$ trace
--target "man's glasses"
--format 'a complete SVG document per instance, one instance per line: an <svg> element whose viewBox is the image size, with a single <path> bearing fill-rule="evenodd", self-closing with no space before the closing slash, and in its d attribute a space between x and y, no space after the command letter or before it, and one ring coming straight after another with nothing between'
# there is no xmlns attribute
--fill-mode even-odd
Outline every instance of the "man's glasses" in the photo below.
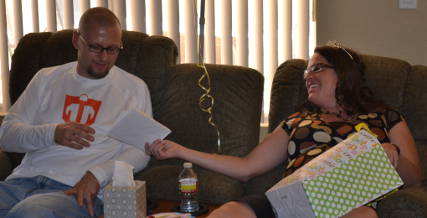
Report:
<svg viewBox="0 0 427 218"><path fill-rule="evenodd" d="M329 69L334 69L334 66L327 64L321 63L317 63L312 65L304 71L304 77L305 77L309 74L316 74L323 71L328 68Z"/></svg>
<svg viewBox="0 0 427 218"><path fill-rule="evenodd" d="M98 45L88 44L87 42L81 34L79 32L79 37L87 46L89 51L98 54L100 54L105 50L107 54L112 55L118 54L123 48L123 46L117 47L111 46L113 47L103 47Z"/></svg>

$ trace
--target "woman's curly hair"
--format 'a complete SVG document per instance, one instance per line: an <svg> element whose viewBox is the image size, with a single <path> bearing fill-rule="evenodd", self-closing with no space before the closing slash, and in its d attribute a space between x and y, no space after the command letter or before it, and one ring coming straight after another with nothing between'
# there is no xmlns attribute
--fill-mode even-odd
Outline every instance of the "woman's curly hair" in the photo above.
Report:
<svg viewBox="0 0 427 218"><path fill-rule="evenodd" d="M348 48L345 48L341 46L331 46L325 45L325 46L317 46L314 52L319 54L323 57L333 66L338 78L337 86L335 92L337 102L345 111L349 115L355 115L361 113L367 113L377 111L385 108L386 106L379 101L375 100L372 91L363 85L365 78L365 66L359 55L354 51ZM320 108L307 100L302 107L309 112L320 112Z"/></svg>

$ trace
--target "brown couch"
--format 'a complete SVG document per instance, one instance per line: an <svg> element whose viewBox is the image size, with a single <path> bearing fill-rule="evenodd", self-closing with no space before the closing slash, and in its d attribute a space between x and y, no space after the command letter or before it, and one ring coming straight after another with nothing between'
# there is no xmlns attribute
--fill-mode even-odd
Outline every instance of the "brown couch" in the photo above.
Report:
<svg viewBox="0 0 427 218"><path fill-rule="evenodd" d="M421 165L423 172L423 187L417 188L410 188L401 190L391 196L380 202L378 209L380 217L393 217L397 218L418 217L427 217L427 128L425 127L427 123L427 92L425 88L427 84L427 66L412 66L405 61L391 58L367 55L362 56L367 68L366 85L373 91L377 97L381 99L387 104L397 109L403 113L414 136L418 149ZM277 70L272 84L271 105L269 116L269 130L271 131L283 120L298 109L297 108L308 97L302 77L307 64L305 60L294 59L284 62ZM278 172L283 171L284 165L282 169L277 169Z"/></svg>
<svg viewBox="0 0 427 218"><path fill-rule="evenodd" d="M176 64L177 48L171 39L160 36L148 36L143 33L124 31L124 50L120 53L117 65L145 80L151 92L154 116L159 121L171 129L172 133L168 138L200 151L216 153L216 130L207 123L208 115L199 109L198 104L202 91L196 83L202 74L202 69L194 64ZM215 122L219 128L221 135L222 153L239 156L246 155L259 141L259 125L262 101L263 77L256 71L249 68L225 65L207 65L208 71L212 78L212 94L216 100L213 112ZM417 143L423 170L423 184L427 186L427 129L423 126L427 121L427 92L422 90L427 82L427 66L412 66L401 60L367 55L363 57L367 66L367 84L388 104L397 108L404 113ZM10 94L13 103L17 99L29 81L39 68L65 63L76 59L76 52L71 44L71 30L66 30L55 33L32 33L21 39L12 59ZM281 165L270 172L244 183L195 166L200 179L200 201L208 203L222 203L246 193L261 193L281 179L285 165ZM289 60L279 67L274 78L271 97L270 124L270 131L297 108L306 96L301 75L307 64L305 60ZM178 200L177 177L183 161L177 159L161 161L152 159L147 168L135 175L136 179L146 180L148 185L148 198L153 199ZM427 217L427 190L423 187L402 190L380 203L379 212L381 217ZM22 154L13 154L0 151L0 180L4 179L19 162Z"/></svg>
<svg viewBox="0 0 427 218"><path fill-rule="evenodd" d="M217 148L216 144L217 140L216 130L207 122L208 114L200 110L198 103L202 91L197 82L202 74L202 69L194 64L176 64L177 48L171 39L161 36L149 36L143 33L128 31L123 31L123 38L124 50L119 54L117 65L127 71L143 79L150 89L153 106L154 118L170 128L172 132L168 138L200 151L215 153ZM243 67L224 65L206 65L211 78L212 87L211 94L215 99L215 104L213 110L213 118L220 131L221 139L222 153L240 156L247 154L259 141L259 125L261 114L263 83L263 76L255 70ZM54 33L32 33L25 36L21 39L13 55L10 76L10 95L12 103L17 99L35 73L41 68L66 63L76 59L76 52L71 43L72 30L65 30ZM148 185L148 197L152 199L165 199L178 200L177 180L178 174L182 168L182 160L174 160L157 161L152 159L147 168L136 175L136 179L146 180ZM231 178L206 170L195 167L200 179L200 200L207 203L220 203L241 196L243 193L257 191L257 187L249 186ZM0 180L3 180L20 161L22 154L13 154L0 151Z"/></svg>

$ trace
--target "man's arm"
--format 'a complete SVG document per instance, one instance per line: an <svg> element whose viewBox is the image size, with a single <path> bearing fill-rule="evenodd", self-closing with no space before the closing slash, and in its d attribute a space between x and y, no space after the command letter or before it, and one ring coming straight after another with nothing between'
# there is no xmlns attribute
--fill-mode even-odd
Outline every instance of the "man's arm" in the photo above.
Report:
<svg viewBox="0 0 427 218"><path fill-rule="evenodd" d="M0 129L0 145L3 150L13 152L19 152L23 153L36 150L48 146L54 145L54 132L57 124L33 125L34 120L37 115L38 108L42 101L40 90L45 89L45 83L41 71L36 74L27 87L15 103L10 109L3 122Z"/></svg>

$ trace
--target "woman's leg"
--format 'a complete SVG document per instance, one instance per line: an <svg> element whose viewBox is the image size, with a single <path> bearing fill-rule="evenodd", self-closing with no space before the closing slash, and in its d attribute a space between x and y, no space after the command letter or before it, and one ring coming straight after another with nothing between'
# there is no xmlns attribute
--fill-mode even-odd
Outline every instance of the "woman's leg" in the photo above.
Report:
<svg viewBox="0 0 427 218"><path fill-rule="evenodd" d="M216 210L211 213L210 218L217 217L217 218L222 217L232 217L257 218L275 218L275 213L274 215L273 209L267 197L263 194L253 194L244 196L237 201L232 201L225 204Z"/></svg>
<svg viewBox="0 0 427 218"><path fill-rule="evenodd" d="M252 194L250 195L246 195L241 198L237 201L232 201L222 206L213 212L212 212L210 217L230 217L265 218L275 218L275 213L274 215L273 209L267 197L263 194Z"/></svg>
<svg viewBox="0 0 427 218"><path fill-rule="evenodd" d="M376 212L373 208L365 206L361 206L361 207L356 208L351 211L347 214L341 217L344 218L361 218L359 217L368 218L378 218L378 216Z"/></svg>
<svg viewBox="0 0 427 218"><path fill-rule="evenodd" d="M256 218L256 216L254 212L247 204L234 201L232 201L223 205L217 209L212 212L208 217L209 218Z"/></svg>

